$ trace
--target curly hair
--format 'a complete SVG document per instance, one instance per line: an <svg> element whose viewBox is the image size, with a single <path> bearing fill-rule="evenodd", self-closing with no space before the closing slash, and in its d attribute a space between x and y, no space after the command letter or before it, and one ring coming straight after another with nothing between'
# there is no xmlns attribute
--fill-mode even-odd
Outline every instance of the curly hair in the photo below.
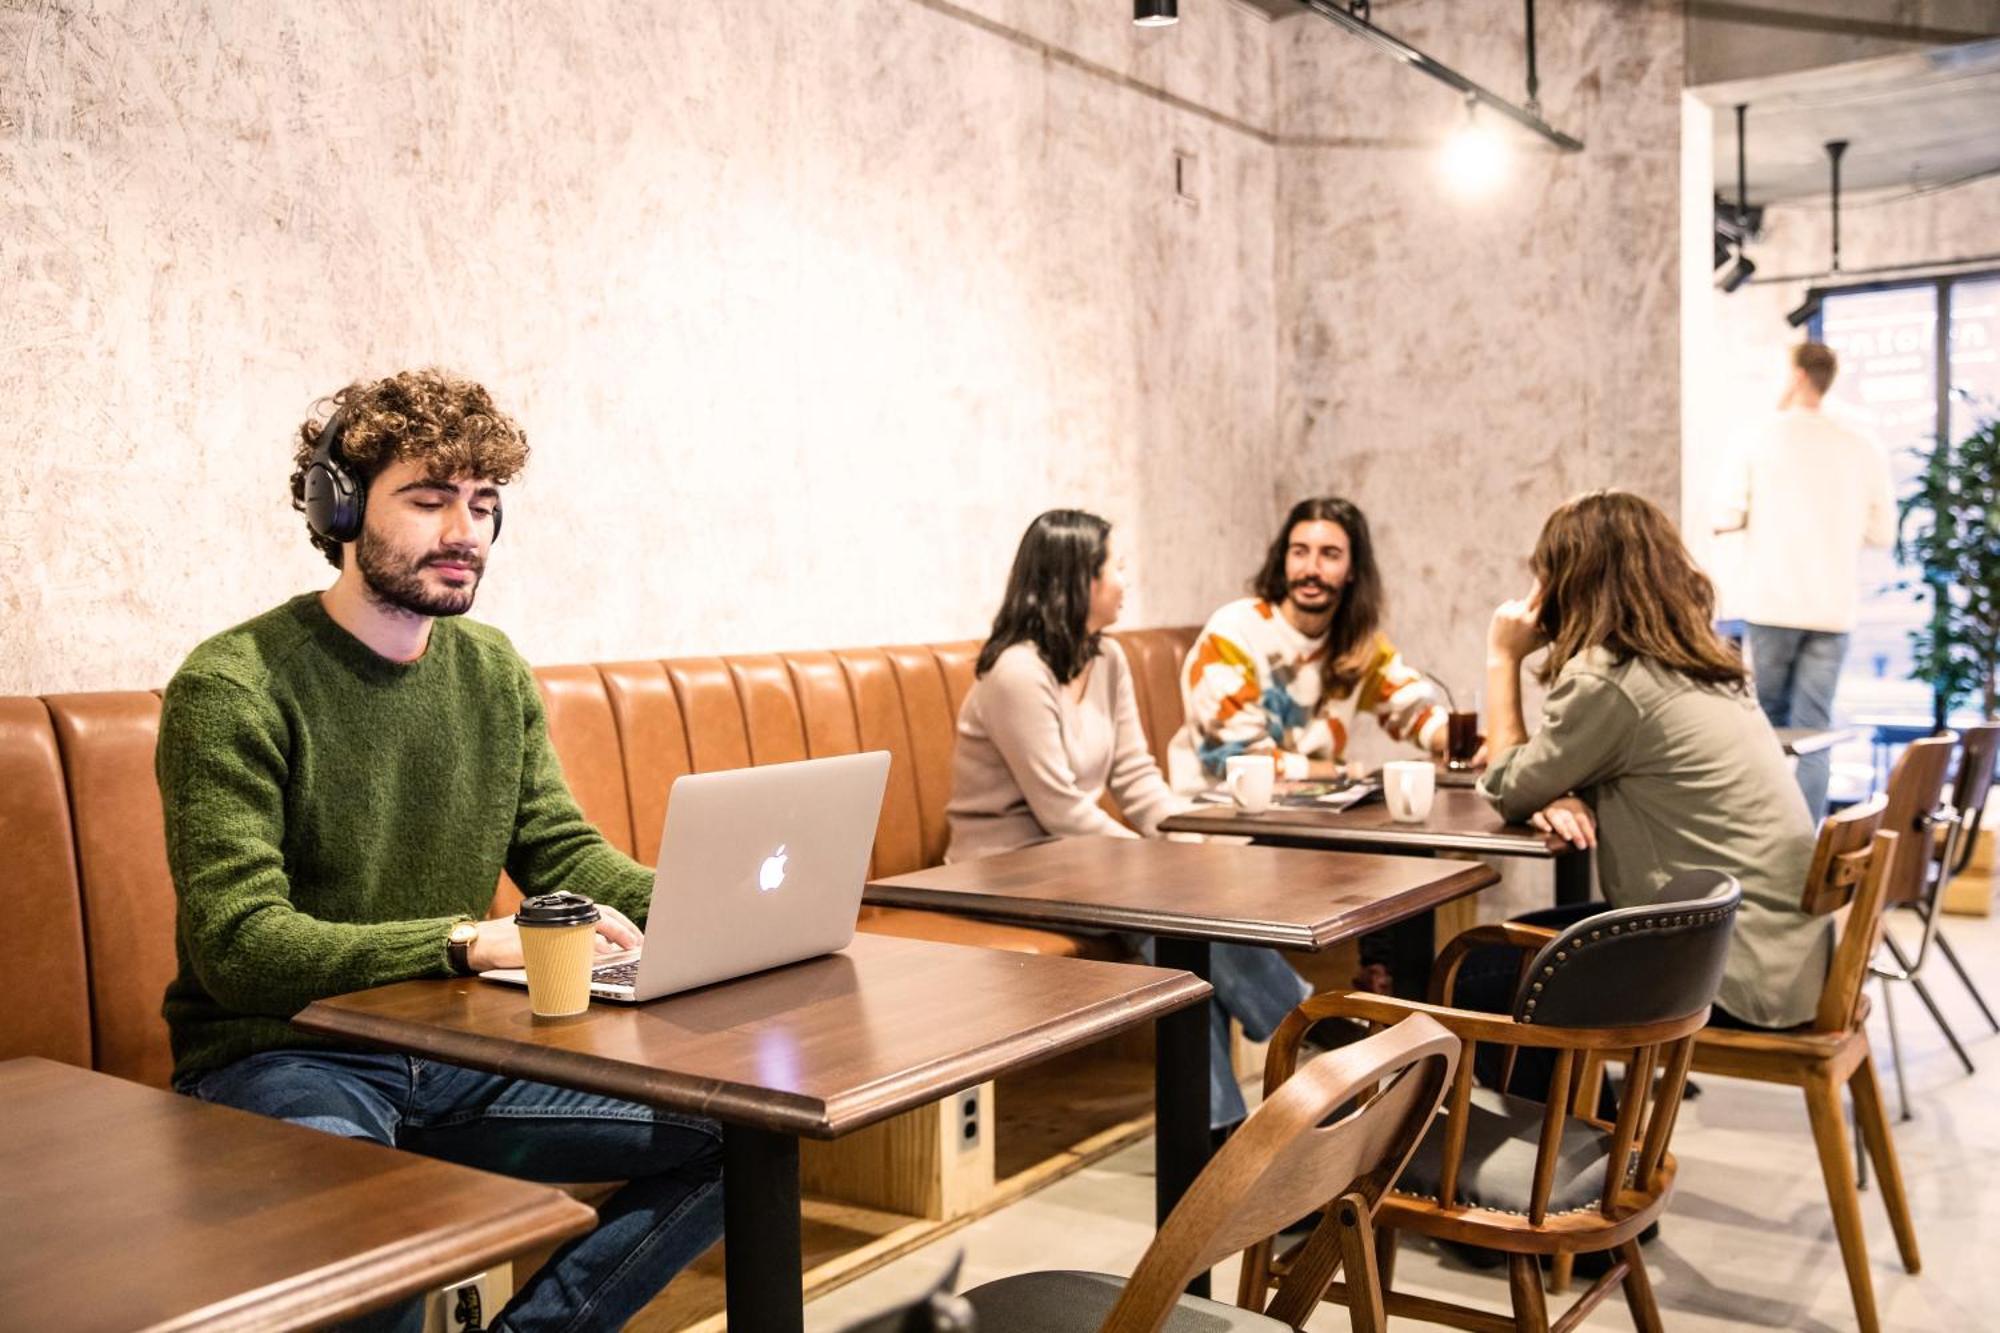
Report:
<svg viewBox="0 0 2000 1333"><path fill-rule="evenodd" d="M1559 507L1547 519L1529 564L1542 589L1539 622L1551 645L1538 675L1545 684L1553 680L1567 662L1591 647L1604 647L1620 662L1643 656L1701 683L1741 688L1748 680L1742 660L1714 633L1714 586L1690 555L1670 519L1653 503L1626 491L1602 490L1581 495Z"/></svg>
<svg viewBox="0 0 2000 1333"><path fill-rule="evenodd" d="M505 486L525 467L529 452L525 434L514 420L497 410L485 387L436 368L401 372L369 384L353 383L315 405L315 415L299 425L290 483L292 507L303 514L305 477L324 426L336 412L346 411L336 453L364 490L392 460L423 462L431 479L445 481L468 477ZM340 544L309 530L310 541L338 569L342 564Z"/></svg>

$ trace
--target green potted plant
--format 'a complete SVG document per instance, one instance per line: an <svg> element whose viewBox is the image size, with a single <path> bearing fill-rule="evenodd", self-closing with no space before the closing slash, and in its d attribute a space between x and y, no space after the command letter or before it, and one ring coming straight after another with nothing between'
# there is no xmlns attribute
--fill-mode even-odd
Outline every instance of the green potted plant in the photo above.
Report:
<svg viewBox="0 0 2000 1333"><path fill-rule="evenodd" d="M1897 558L1921 573L1900 587L1928 589L1932 612L1929 625L1912 632L1916 678L1930 681L1935 694L1935 721L1941 730L1953 708L1976 698L1986 718L2000 717L2000 416L1984 415L1969 435L1955 443L1942 438L1925 459L1916 490L1901 502Z"/></svg>

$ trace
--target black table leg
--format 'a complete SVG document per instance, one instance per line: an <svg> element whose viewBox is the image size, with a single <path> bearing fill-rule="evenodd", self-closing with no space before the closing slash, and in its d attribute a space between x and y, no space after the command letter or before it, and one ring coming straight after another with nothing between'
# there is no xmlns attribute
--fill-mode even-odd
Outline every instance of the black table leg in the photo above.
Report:
<svg viewBox="0 0 2000 1333"><path fill-rule="evenodd" d="M1162 1224L1207 1163L1213 1150L1209 1122L1209 1007L1207 1003L1187 1006L1156 1020L1156 1222ZM1210 947L1207 941L1157 937L1154 963L1160 967L1185 970L1206 981L1210 975ZM1188 1285L1190 1294L1208 1296L1209 1276L1203 1272Z"/></svg>
<svg viewBox="0 0 2000 1333"><path fill-rule="evenodd" d="M1591 900L1592 853L1588 850L1579 848L1562 853L1555 858L1555 903L1559 906L1583 905Z"/></svg>
<svg viewBox="0 0 2000 1333"><path fill-rule="evenodd" d="M1427 999L1435 951L1436 922L1434 910L1425 910L1386 927L1381 933L1385 938L1393 993L1396 997L1421 1001Z"/></svg>
<svg viewBox="0 0 2000 1333"><path fill-rule="evenodd" d="M803 1295L798 1141L794 1136L725 1123L724 1136L725 1275L728 1327L748 1333L800 1333L803 1327Z"/></svg>

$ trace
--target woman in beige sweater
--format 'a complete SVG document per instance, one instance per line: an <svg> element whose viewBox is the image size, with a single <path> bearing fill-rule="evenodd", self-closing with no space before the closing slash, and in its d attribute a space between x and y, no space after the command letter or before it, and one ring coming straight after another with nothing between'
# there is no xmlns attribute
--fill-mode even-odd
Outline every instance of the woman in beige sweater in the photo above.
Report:
<svg viewBox="0 0 2000 1333"><path fill-rule="evenodd" d="M1052 510L1033 520L1018 547L1002 606L977 661L975 684L959 711L946 861L962 861L1058 838L1158 836L1159 822L1185 805L1168 788L1142 734L1131 670L1118 644L1102 636L1121 611L1125 588L1123 564L1113 555L1109 523L1083 511ZM1211 1119L1216 1128L1234 1124L1247 1112L1229 1069L1226 1015L1238 1019L1253 1039L1264 1040L1310 990L1278 954L1264 949L1219 944L1211 948ZM1121 823L1102 808L1107 794L1125 820Z"/></svg>

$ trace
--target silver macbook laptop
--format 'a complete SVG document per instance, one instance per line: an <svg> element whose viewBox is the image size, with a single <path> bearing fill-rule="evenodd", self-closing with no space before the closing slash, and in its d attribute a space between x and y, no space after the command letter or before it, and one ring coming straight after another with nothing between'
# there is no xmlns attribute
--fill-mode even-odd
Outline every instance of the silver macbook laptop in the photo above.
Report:
<svg viewBox="0 0 2000 1333"><path fill-rule="evenodd" d="M642 1001L837 951L852 940L891 757L877 752L684 776L673 783L641 950L605 956L593 968L592 997L623 1002ZM488 980L526 985L522 969L499 969L480 974Z"/></svg>

